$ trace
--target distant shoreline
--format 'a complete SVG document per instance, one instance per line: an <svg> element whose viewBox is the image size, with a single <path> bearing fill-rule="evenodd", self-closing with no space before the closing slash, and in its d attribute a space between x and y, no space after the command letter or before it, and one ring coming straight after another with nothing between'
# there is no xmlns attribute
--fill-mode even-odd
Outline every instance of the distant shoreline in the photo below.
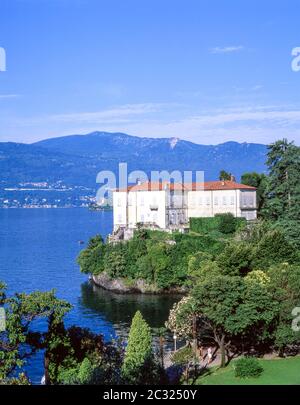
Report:
<svg viewBox="0 0 300 405"><path fill-rule="evenodd" d="M88 209L88 207L80 206L76 206L68 207L64 206L58 207L48 207L40 206L42 207L34 206L32 207L0 207L0 209L70 209L75 208ZM92 211L101 211L99 210L89 210Z"/></svg>

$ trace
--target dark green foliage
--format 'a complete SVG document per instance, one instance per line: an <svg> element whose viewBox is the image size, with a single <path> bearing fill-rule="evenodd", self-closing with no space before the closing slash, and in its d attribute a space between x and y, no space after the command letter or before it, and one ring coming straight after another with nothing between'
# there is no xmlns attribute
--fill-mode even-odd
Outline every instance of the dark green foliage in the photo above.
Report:
<svg viewBox="0 0 300 405"><path fill-rule="evenodd" d="M48 333L35 332L31 325L36 321L42 319L55 319L58 324L66 313L71 309L71 305L64 300L60 300L55 297L54 291L46 292L34 292L30 294L16 294L12 297L5 297L2 290L2 301L5 305L6 309L6 331L0 333L0 381L9 382L14 372L23 366L27 360L37 351L43 348L47 345L47 341ZM4 287L1 283L0 288Z"/></svg>
<svg viewBox="0 0 300 405"><path fill-rule="evenodd" d="M76 361L74 357L74 354L70 339L65 329L64 324L61 320L51 317L48 323L48 330L45 341L45 345L46 349L45 353L45 357L47 365L47 369L46 372L48 376L48 381L46 382L53 384L59 381L59 375L60 369L68 369L72 368L76 365Z"/></svg>
<svg viewBox="0 0 300 405"><path fill-rule="evenodd" d="M238 359L234 364L235 376L239 378L259 377L263 371L263 368L257 359L253 357L245 357Z"/></svg>
<svg viewBox="0 0 300 405"><path fill-rule="evenodd" d="M190 230L194 232L201 233L210 233L210 232L218 229L219 220L218 217L208 218L203 218L190 218Z"/></svg>
<svg viewBox="0 0 300 405"><path fill-rule="evenodd" d="M260 223L251 229L250 233L245 240L239 241L230 241L227 245L222 253L217 257L216 261L222 273L227 274L244 276L250 271L256 269L266 270L272 265L286 262L291 264L295 263L299 263L299 254L295 248L286 238L283 232L278 229L272 229L272 226L265 223Z"/></svg>
<svg viewBox="0 0 300 405"><path fill-rule="evenodd" d="M267 163L269 170L269 177L266 190L266 200L264 208L262 212L263 216L268 219L276 222L276 226L280 227L285 233L286 237L299 248L300 246L300 156L300 148L284 139L271 144L268 148L268 158Z"/></svg>
<svg viewBox="0 0 300 405"><path fill-rule="evenodd" d="M225 248L223 252L219 256L216 261L223 274L234 275L245 275L252 269L253 249L249 243L245 242L239 242L231 241Z"/></svg>
<svg viewBox="0 0 300 405"><path fill-rule="evenodd" d="M249 282L244 278L237 276L218 276L214 275L197 284L192 291L191 296L192 298L190 308L192 313L196 314L198 318L197 324L199 329L200 339L211 337L219 347L221 352L221 365L225 366L225 350L230 341L238 336L242 337L250 337L255 334L257 340L256 344L264 338L261 332L263 326L267 328L271 323L277 314L277 305L271 298L271 294L264 285L258 282Z"/></svg>
<svg viewBox="0 0 300 405"><path fill-rule="evenodd" d="M251 330L254 325L262 321L268 322L272 320L274 309L268 293L266 287L258 283L249 283L241 277L225 276L219 276L208 278L203 282L196 285L192 292L192 296L195 301L196 310L208 319L216 329L220 328L226 334L233 335Z"/></svg>
<svg viewBox="0 0 300 405"><path fill-rule="evenodd" d="M122 349L113 343L105 343L102 335L95 334L88 329L75 326L66 329L62 324L57 332L52 331L47 347L47 351L46 355L49 360L49 370L51 383L70 384L68 383L81 384L116 384L120 382L120 370L122 359Z"/></svg>
<svg viewBox="0 0 300 405"><path fill-rule="evenodd" d="M299 307L300 299L300 265L289 265L286 263L272 266L267 272L267 276L270 277L270 283L268 287L272 295L274 300L276 300L278 307L278 315L273 330L273 335L275 347L279 348L280 354L291 345L300 345L300 331L294 331L291 326L293 318L292 311L295 307Z"/></svg>
<svg viewBox="0 0 300 405"><path fill-rule="evenodd" d="M80 266L81 272L88 273L97 274L103 270L104 262L104 256L105 246L103 243L103 238L99 235L94 236L96 237L91 238L88 245L86 249L82 251L78 257L77 261Z"/></svg>
<svg viewBox="0 0 300 405"><path fill-rule="evenodd" d="M267 232L262 236L257 245L253 247L253 259L252 268L258 268L265 269L274 264L286 262L291 263L291 264L299 260L299 256L295 247L288 242L282 231L275 229Z"/></svg>
<svg viewBox="0 0 300 405"><path fill-rule="evenodd" d="M87 248L80 253L78 260L82 271L97 274L104 271L114 278L126 278L130 280L143 279L150 285L153 285L160 289L167 289L173 286L180 286L184 284L188 275L188 262L191 255L201 251L216 255L223 250L224 243L205 235L201 236L189 234L175 234L171 236L165 232L154 231L154 232L141 229L135 232L135 236L129 241L115 244L103 244L101 239L97 238L93 238ZM177 243L168 244L170 240Z"/></svg>
<svg viewBox="0 0 300 405"><path fill-rule="evenodd" d="M101 367L96 364L93 364L91 360L87 357L85 357L84 360L73 368L65 368L61 369L58 378L58 383L66 385L76 385L74 384L83 385L93 385L97 384L97 385L101 384L105 381L104 376L104 372Z"/></svg>
<svg viewBox="0 0 300 405"><path fill-rule="evenodd" d="M236 218L230 213L226 213L228 214L221 214L217 215L217 217L219 221L218 225L218 229L221 233L226 234L232 234L236 231L237 223Z"/></svg>
<svg viewBox="0 0 300 405"><path fill-rule="evenodd" d="M126 247L122 244L117 244L115 245L109 244L105 246L104 263L103 270L113 278L121 277L125 274L126 270Z"/></svg>
<svg viewBox="0 0 300 405"><path fill-rule="evenodd" d="M121 349L113 343L105 343L101 334L97 335L86 329L74 326L66 329L63 322L64 315L71 309L71 305L65 301L56 298L53 291L47 292L36 292L29 294L16 294L12 297L4 297L3 284L0 282L0 295L5 302L7 319L5 332L0 332L0 384L29 384L28 380L22 373L17 376L17 372L22 371L26 361L39 350L43 349L45 353L45 369L46 383L51 384L65 383L88 384L94 383L103 384L115 384L120 382L120 370L123 354ZM34 332L34 322L44 318L48 323L48 328L43 332Z"/></svg>
<svg viewBox="0 0 300 405"><path fill-rule="evenodd" d="M220 181L222 180L224 181L231 180L231 173L224 171L226 170L221 170L219 175L219 179Z"/></svg>

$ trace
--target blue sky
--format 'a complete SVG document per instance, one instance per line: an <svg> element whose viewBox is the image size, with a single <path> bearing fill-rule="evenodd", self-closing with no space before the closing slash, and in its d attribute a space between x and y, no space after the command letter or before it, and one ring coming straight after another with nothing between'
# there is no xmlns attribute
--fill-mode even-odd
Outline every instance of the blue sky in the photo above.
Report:
<svg viewBox="0 0 300 405"><path fill-rule="evenodd" d="M229 141L268 143L284 136L300 145L300 73L291 69L292 49L300 46L299 23L300 1L250 0L70 0L0 0L0 46L6 51L6 72L0 72L0 141L32 142L49 137L80 133L87 133L95 130L120 131L139 136L164 137L177 137L204 144L214 144Z"/></svg>

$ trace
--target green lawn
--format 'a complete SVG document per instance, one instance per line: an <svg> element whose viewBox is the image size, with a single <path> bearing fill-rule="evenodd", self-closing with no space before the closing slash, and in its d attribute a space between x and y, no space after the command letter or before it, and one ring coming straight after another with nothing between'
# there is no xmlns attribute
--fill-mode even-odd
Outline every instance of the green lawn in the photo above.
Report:
<svg viewBox="0 0 300 405"><path fill-rule="evenodd" d="M231 362L225 369L213 368L210 373L198 378L195 384L206 385L300 385L300 356L286 359L259 360L264 370L259 378L254 378L242 379L234 377L234 367L233 369L234 362Z"/></svg>

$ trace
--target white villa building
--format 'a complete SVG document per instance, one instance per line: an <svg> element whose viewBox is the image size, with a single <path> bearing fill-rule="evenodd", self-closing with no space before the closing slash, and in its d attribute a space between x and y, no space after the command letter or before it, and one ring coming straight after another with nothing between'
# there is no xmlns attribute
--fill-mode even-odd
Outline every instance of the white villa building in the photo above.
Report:
<svg viewBox="0 0 300 405"><path fill-rule="evenodd" d="M201 183L192 183L187 185L183 185L178 183L158 182L138 183L125 189L118 189L113 192L113 204L114 232L120 228L133 229L139 224L156 227L164 230L184 227L188 222L190 217L213 217L217 214L227 213L231 213L236 217L243 217L249 220L253 220L257 218L256 203L256 188L249 186L237 183L233 179L229 181L212 181Z"/></svg>

